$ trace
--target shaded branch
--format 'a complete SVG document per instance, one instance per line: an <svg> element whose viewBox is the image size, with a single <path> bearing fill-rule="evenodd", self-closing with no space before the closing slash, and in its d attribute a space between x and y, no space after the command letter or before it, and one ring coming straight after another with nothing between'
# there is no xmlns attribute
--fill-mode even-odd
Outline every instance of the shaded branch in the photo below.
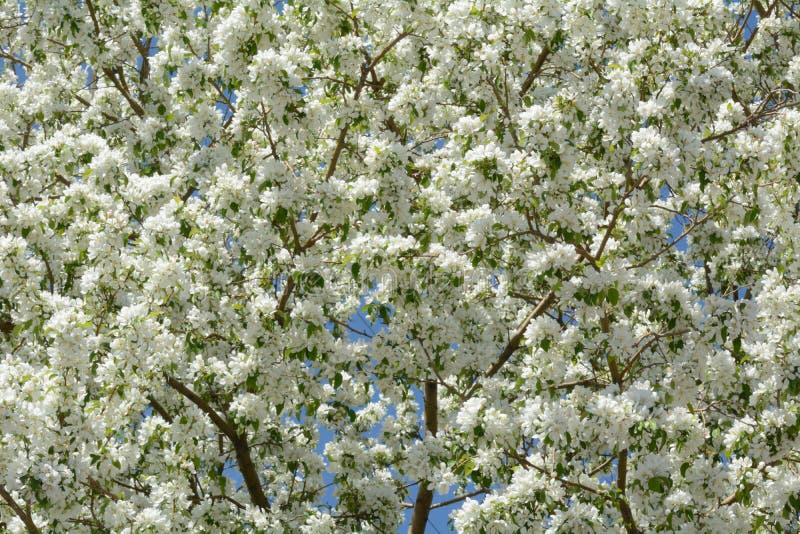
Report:
<svg viewBox="0 0 800 534"><path fill-rule="evenodd" d="M280 326L285 326L286 322L286 308L295 286L293 278L291 276L287 276L285 285L281 294L278 304L274 313L276 320Z"/></svg>
<svg viewBox="0 0 800 534"><path fill-rule="evenodd" d="M639 348L630 359L620 374L620 379L624 379L625 375L629 372L644 352L646 350L659 340L664 338L680 336L689 332L688 328L665 333L652 333L652 338Z"/></svg>
<svg viewBox="0 0 800 534"><path fill-rule="evenodd" d="M627 269L631 269L643 267L656 259L674 247L683 239L699 226L706 222L711 216L713 212L710 212L705 215L691 224L677 237L672 241L645 259L635 264L628 266Z"/></svg>
<svg viewBox="0 0 800 534"><path fill-rule="evenodd" d="M105 67L102 72L110 79L117 90L126 100L136 115L140 117L144 116L145 112L141 105L133 98L128 89L121 67L117 67L117 74L112 69Z"/></svg>
<svg viewBox="0 0 800 534"><path fill-rule="evenodd" d="M532 469L544 475L557 481L567 488L578 489L606 498L611 498L608 494L596 488L591 487L581 483L568 480L556 475L555 476L549 471L530 462L525 458L514 452L509 452L509 456L517 460L521 466L527 469Z"/></svg>
<svg viewBox="0 0 800 534"><path fill-rule="evenodd" d="M403 31L387 44L369 64L362 65L362 73L354 94L354 100L358 100L366 84L370 70L380 63L387 53L403 39L408 36L411 32ZM344 147L347 134L351 124L349 120L341 129L339 133L331 160L324 178L328 179L334 174Z"/></svg>
<svg viewBox="0 0 800 534"><path fill-rule="evenodd" d="M543 314L550 305L554 302L556 297L555 293L551 290L542 298L538 304L527 316L518 327L492 367L485 373L485 378L490 378L498 373L519 347L524 338L525 332L532 321ZM481 382L476 382L464 396L465 400L470 399L481 386Z"/></svg>
<svg viewBox="0 0 800 534"><path fill-rule="evenodd" d="M551 51L546 45L541 51L535 63L523 82L518 95L523 98L528 91L529 91L533 83L540 73L543 66Z"/></svg>
<svg viewBox="0 0 800 534"><path fill-rule="evenodd" d="M154 411L163 418L166 422L171 423L173 422L173 418L171 414L165 409L163 405L152 396L148 396L148 400Z"/></svg>
<svg viewBox="0 0 800 534"><path fill-rule="evenodd" d="M4 486L0 486L0 496L14 512L17 516L24 524L27 530L31 534L40 534L40 530L33 521L30 513L21 507L6 490Z"/></svg>
<svg viewBox="0 0 800 534"><path fill-rule="evenodd" d="M411 523L408 530L409 534L424 534L432 504L433 496L433 491L426 486L423 482L419 487L417 496L412 514ZM436 436L438 429L438 385L436 381L429 380L425 382L424 391L424 415L426 431L430 436Z"/></svg>
<svg viewBox="0 0 800 534"><path fill-rule="evenodd" d="M617 478L616 485L618 490L618 494L615 500L623 520L624 526L628 534L638 534L641 532L636 525L632 513L632 511L625 497L627 474L627 461L628 453L627 449L623 449L618 455L617 474Z"/></svg>
<svg viewBox="0 0 800 534"><path fill-rule="evenodd" d="M259 477L252 460L246 435L237 433L233 425L219 414L202 398L179 381L172 377L167 377L168 385L189 400L209 416L212 421L219 429L233 444L238 466L253 504L264 510L268 510L270 506L265 494Z"/></svg>

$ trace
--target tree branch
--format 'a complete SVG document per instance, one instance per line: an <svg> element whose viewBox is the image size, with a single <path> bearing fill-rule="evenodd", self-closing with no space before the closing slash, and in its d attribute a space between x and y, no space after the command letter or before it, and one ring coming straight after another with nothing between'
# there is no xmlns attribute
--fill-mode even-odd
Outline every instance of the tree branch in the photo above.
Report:
<svg viewBox="0 0 800 534"><path fill-rule="evenodd" d="M388 43L370 63L368 69L372 69L379 64L388 52L398 44L401 40L410 35L410 31L403 31L396 36L393 40Z"/></svg>
<svg viewBox="0 0 800 534"><path fill-rule="evenodd" d="M518 95L523 98L528 91L529 91L533 83L540 73L543 66L551 51L546 45L541 51L535 63L523 82Z"/></svg>
<svg viewBox="0 0 800 534"><path fill-rule="evenodd" d="M253 504L264 510L268 510L270 506L265 494L250 454L250 448L245 434L238 434L233 425L213 409L206 401L175 378L167 376L168 385L189 400L207 414L212 421L219 429L233 444L238 466Z"/></svg>
<svg viewBox="0 0 800 534"><path fill-rule="evenodd" d="M694 222L689 226L677 237L672 241L657 251L647 258L635 264L629 266L627 269L631 269L643 267L656 259L678 244L681 240L690 234L693 230L707 221L711 216L713 212L708 212L702 217Z"/></svg>
<svg viewBox="0 0 800 534"><path fill-rule="evenodd" d="M573 381L565 382L559 384L554 387L557 389L567 389L572 388L578 386L589 386L596 389L600 389L606 386L599 381L597 377L592 377L590 378L582 379Z"/></svg>
<svg viewBox="0 0 800 534"><path fill-rule="evenodd" d="M532 469L559 482L565 487L578 489L609 499L610 497L607 493L596 488L593 488L584 484L568 480L556 475L541 467L531 463L525 458L514 452L509 452L509 456L517 460L521 466L527 469Z"/></svg>
<svg viewBox="0 0 800 534"><path fill-rule="evenodd" d="M164 408L164 406L151 395L147 398L154 411L163 418L166 422L171 423L173 422L173 418L171 414Z"/></svg>
<svg viewBox="0 0 800 534"><path fill-rule="evenodd" d="M519 347L524 338L525 331L532 321L543 314L546 310L554 301L556 297L555 293L551 290L540 300L538 304L520 324L503 350L500 354L497 360L485 374L485 378L490 378L499 372L501 369ZM481 382L476 382L464 396L464 400L470 399L481 386Z"/></svg>
<svg viewBox="0 0 800 534"><path fill-rule="evenodd" d="M451 505L462 501L475 496L483 494L488 493L489 490L485 489L480 489L471 492L464 495L449 499L432 505L430 509L435 509Z"/></svg>
<svg viewBox="0 0 800 534"><path fill-rule="evenodd" d="M616 502L623 520L624 526L628 534L638 534L641 532L636 525L633 517L631 509L625 498L626 483L627 475L627 459L628 453L627 449L623 449L618 455L617 474L617 480L616 484L619 491Z"/></svg>
<svg viewBox="0 0 800 534"><path fill-rule="evenodd" d="M413 508L411 523L408 530L409 534L424 534L429 515L431 508L433 497L433 491L424 483L419 484L418 494ZM432 436L436 435L438 428L438 386L436 381L429 380L425 382L424 391L424 413L426 432Z"/></svg>
<svg viewBox="0 0 800 534"><path fill-rule="evenodd" d="M354 100L358 100L366 84L369 71L379 64L389 51L403 39L408 36L411 32L404 31L399 34L379 52L379 54L367 65L362 65L362 73L354 94ZM325 175L326 180L333 176L345 144L346 137L351 123L349 120L340 130L331 160Z"/></svg>
<svg viewBox="0 0 800 534"><path fill-rule="evenodd" d="M86 5L90 15L95 33L95 37L99 37L100 29L93 2L92 0L86 0Z"/></svg>
<svg viewBox="0 0 800 534"><path fill-rule="evenodd" d="M142 117L145 115L144 109L142 107L131 95L124 80L124 76L121 68L118 68L119 78L117 74L111 69L106 66L103 70L104 74L110 79L117 90L125 99L129 104L132 109L137 116Z"/></svg>
<svg viewBox="0 0 800 534"><path fill-rule="evenodd" d="M233 441L238 440L238 435L234 427L203 399L196 393L174 378L175 377L167 376L167 384L194 404L207 414L212 421L220 430L226 436Z"/></svg>
<svg viewBox="0 0 800 534"><path fill-rule="evenodd" d="M40 534L40 531L33 521L30 513L25 510L21 507L19 505L7 491L4 486L0 486L0 495L3 499L14 512L20 520L24 523L27 530L30 534Z"/></svg>
<svg viewBox="0 0 800 534"><path fill-rule="evenodd" d="M286 322L286 307L293 291L295 286L293 278L289 275L286 279L286 282L280 297L278 304L274 313L276 320L280 326L285 326Z"/></svg>
<svg viewBox="0 0 800 534"><path fill-rule="evenodd" d="M652 338L637 350L624 367L620 374L620 379L624 379L625 375L629 372L644 352L646 350L655 343L661 339L669 337L674 337L682 335L690 331L687 329L683 329L672 332L660 333L652 333Z"/></svg>
<svg viewBox="0 0 800 534"><path fill-rule="evenodd" d="M620 202L614 211L602 239L598 249L593 256L595 262L599 261L618 222L620 216L625 208L625 203L635 190L639 190L649 182L650 178L646 176L642 177L639 182L634 184L631 167L632 163L630 159L626 159L626 177L629 185Z"/></svg>

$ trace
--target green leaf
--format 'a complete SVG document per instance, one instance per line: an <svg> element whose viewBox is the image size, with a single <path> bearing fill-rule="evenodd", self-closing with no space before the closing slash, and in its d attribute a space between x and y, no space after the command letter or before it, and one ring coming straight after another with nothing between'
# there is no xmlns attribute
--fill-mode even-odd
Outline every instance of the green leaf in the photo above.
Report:
<svg viewBox="0 0 800 534"><path fill-rule="evenodd" d="M753 224L757 222L760 214L760 210L758 206L754 206L745 213L744 222L746 224Z"/></svg>
<svg viewBox="0 0 800 534"><path fill-rule="evenodd" d="M311 272L306 275L306 279L307 283L310 287L319 288L323 288L325 284L325 280L319 273L315 272Z"/></svg>
<svg viewBox="0 0 800 534"><path fill-rule="evenodd" d="M606 300L612 305L616 305L619 301L619 297L620 297L618 289L615 287L610 287L607 291L606 296Z"/></svg>
<svg viewBox="0 0 800 534"><path fill-rule="evenodd" d="M252 374L247 377L246 382L246 386L248 390L254 390L257 386L258 379L258 375L256 374Z"/></svg>
<svg viewBox="0 0 800 534"><path fill-rule="evenodd" d="M670 489L672 485L672 480L668 477L661 476L659 477L654 477L648 480L648 490L658 493L664 493Z"/></svg>
<svg viewBox="0 0 800 534"><path fill-rule="evenodd" d="M680 470L681 476L685 478L687 470L692 466L689 462L685 462L681 465Z"/></svg>

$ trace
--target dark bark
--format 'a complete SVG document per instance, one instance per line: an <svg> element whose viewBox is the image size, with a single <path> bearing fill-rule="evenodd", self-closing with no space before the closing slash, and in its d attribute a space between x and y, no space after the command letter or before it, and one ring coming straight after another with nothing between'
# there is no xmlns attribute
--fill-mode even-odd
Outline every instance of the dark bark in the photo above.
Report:
<svg viewBox="0 0 800 534"><path fill-rule="evenodd" d="M418 494L414 505L411 522L408 530L409 534L424 534L433 499L433 491L427 488L426 481L420 481ZM425 383L424 394L424 413L426 432L435 437L438 430L438 386L437 381L430 380Z"/></svg>

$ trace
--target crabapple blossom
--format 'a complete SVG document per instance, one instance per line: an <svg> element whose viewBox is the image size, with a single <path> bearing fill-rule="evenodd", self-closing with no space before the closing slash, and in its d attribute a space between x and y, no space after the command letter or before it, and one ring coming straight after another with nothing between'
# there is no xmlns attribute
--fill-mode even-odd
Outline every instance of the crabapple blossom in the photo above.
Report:
<svg viewBox="0 0 800 534"><path fill-rule="evenodd" d="M214 0L203 4L176 0L1 0L0 5L0 521L7 532L393 532L405 524L416 534L445 509L451 527L461 532L792 532L800 527L800 69L800 4L774 0L494 0Z"/></svg>

